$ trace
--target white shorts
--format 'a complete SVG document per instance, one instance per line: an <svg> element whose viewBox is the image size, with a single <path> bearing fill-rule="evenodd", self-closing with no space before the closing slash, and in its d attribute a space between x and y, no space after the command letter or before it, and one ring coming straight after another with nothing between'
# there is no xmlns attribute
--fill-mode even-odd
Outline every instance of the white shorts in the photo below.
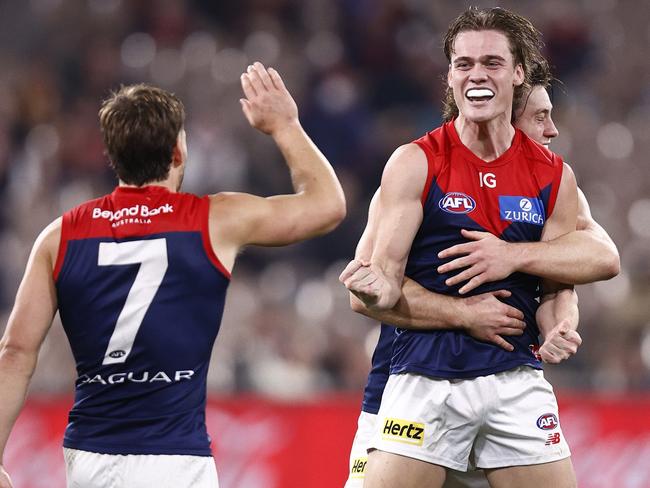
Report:
<svg viewBox="0 0 650 488"><path fill-rule="evenodd" d="M520 367L500 373L468 379L450 379L433 378L409 373L390 376L384 392L378 417L379 421L369 447L466 472L470 465L479 468L493 468L547 463L570 457L570 451L559 424L557 403L551 385L544 379L542 371L527 367Z"/></svg>
<svg viewBox="0 0 650 488"><path fill-rule="evenodd" d="M219 484L214 459L208 456L171 455L124 455L102 454L74 449L64 448L64 455L66 466L67 488L218 488Z"/></svg>
<svg viewBox="0 0 650 488"><path fill-rule="evenodd" d="M349 464L349 474L344 488L362 488L364 480L365 468L367 460L367 452L378 422L378 415L361 411L358 421L358 428L355 435L351 450ZM448 469L447 476L443 488L490 488L486 477L483 471L473 471L465 472Z"/></svg>

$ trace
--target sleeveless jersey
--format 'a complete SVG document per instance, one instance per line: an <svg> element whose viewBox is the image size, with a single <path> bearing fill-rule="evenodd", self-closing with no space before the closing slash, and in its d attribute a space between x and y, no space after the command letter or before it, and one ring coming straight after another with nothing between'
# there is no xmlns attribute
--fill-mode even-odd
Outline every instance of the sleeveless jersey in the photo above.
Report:
<svg viewBox="0 0 650 488"><path fill-rule="evenodd" d="M461 229L487 231L507 241L540 241L544 223L552 214L560 184L563 166L561 158L535 142L517 129L510 148L497 159L489 163L480 159L461 143L452 121L414 141L427 154L428 174L422 197L423 220L413 242L407 261L405 275L432 291L457 297L461 284L450 288L444 283L453 273L439 274L436 268L449 260L438 259L438 252L466 241L460 233ZM513 295L503 301L524 312L526 327L523 335L504 337L516 349L511 353L494 344L478 341L462 331L445 330L417 331L398 329L394 343L391 373L411 372L446 378L465 378L491 374L525 365L540 369L542 365L531 350L539 345L535 315L539 302L539 278L521 273L514 273L505 279L485 284L472 291L472 295L500 289L510 290Z"/></svg>
<svg viewBox="0 0 650 488"><path fill-rule="evenodd" d="M119 187L111 194L83 204L64 214L59 252L54 272L60 316L76 362L77 374L74 401L64 439L64 447L108 454L148 454L211 455L210 440L205 425L206 377L213 344L219 329L230 276L211 248L208 230L209 199L188 194L174 193L156 185L138 188Z"/></svg>

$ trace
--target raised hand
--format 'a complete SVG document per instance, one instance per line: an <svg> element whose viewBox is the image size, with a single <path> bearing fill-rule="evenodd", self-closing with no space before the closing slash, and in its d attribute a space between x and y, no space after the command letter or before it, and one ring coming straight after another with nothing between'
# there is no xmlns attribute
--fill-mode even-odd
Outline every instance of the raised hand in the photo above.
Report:
<svg viewBox="0 0 650 488"><path fill-rule="evenodd" d="M515 271L516 267L513 260L516 256L512 252L512 244L498 238L489 232L472 231L464 230L460 231L464 237L473 240L470 242L456 245L442 251L437 256L443 259L457 256L461 256L437 268L439 273L446 273L463 268L467 268L444 282L449 286L453 286L464 281L469 281L459 289L459 293L464 294L487 282L491 282L506 278Z"/></svg>
<svg viewBox="0 0 650 488"><path fill-rule="evenodd" d="M240 99L242 109L250 125L266 134L273 135L288 126L298 123L298 110L295 102L286 88L282 79L276 70L272 68L265 68L260 62L256 62L248 67L247 71L241 75L241 83L245 98Z"/></svg>
<svg viewBox="0 0 650 488"><path fill-rule="evenodd" d="M462 311L459 318L464 329L469 335L479 340L493 343L508 351L513 351L514 347L501 336L515 336L522 335L526 326L523 313L519 310L498 300L510 296L511 292L504 290L499 290L461 299Z"/></svg>
<svg viewBox="0 0 650 488"><path fill-rule="evenodd" d="M565 319L558 323L558 325L549 332L539 350L539 354L544 362L553 364L557 364L567 359L576 353L582 342L581 337L577 331L572 329L569 325L569 320Z"/></svg>

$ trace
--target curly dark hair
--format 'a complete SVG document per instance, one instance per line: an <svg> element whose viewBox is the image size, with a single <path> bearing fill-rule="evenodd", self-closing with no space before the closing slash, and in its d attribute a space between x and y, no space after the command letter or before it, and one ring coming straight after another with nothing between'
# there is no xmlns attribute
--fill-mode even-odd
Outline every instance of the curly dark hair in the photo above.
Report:
<svg viewBox="0 0 650 488"><path fill-rule="evenodd" d="M174 95L159 88L144 84L123 86L104 101L99 112L100 125L111 166L120 180L128 184L139 186L149 183L163 180L168 177L172 159L173 149L184 123L185 113L182 102Z"/></svg>
<svg viewBox="0 0 650 488"><path fill-rule="evenodd" d="M541 53L543 46L540 32L526 18L505 9L497 7L486 9L471 7L456 18L449 27L444 39L444 52L450 64L453 51L453 46L457 36L462 32L471 31L493 30L501 32L507 37L515 65L521 64L525 77L523 85L515 87L513 101L513 105L523 100L524 96L529 93L532 82L531 74L536 63L548 66ZM445 121L451 120L458 115L458 109L454 100L451 88L447 86L443 110L443 117Z"/></svg>

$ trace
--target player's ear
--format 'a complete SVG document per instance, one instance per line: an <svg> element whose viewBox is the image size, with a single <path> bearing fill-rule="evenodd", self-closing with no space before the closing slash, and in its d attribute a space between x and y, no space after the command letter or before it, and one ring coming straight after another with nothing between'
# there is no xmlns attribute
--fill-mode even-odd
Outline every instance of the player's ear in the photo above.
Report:
<svg viewBox="0 0 650 488"><path fill-rule="evenodd" d="M172 151L172 165L175 167L182 165L185 161L187 153L185 134L184 130L180 130L178 137Z"/></svg>
<svg viewBox="0 0 650 488"><path fill-rule="evenodd" d="M447 82L448 86L452 86L450 85L451 79L451 64L449 64L448 69L447 78Z"/></svg>
<svg viewBox="0 0 650 488"><path fill-rule="evenodd" d="M523 84L525 78L525 74L523 68L521 64L518 64L515 66L513 86L518 86Z"/></svg>

